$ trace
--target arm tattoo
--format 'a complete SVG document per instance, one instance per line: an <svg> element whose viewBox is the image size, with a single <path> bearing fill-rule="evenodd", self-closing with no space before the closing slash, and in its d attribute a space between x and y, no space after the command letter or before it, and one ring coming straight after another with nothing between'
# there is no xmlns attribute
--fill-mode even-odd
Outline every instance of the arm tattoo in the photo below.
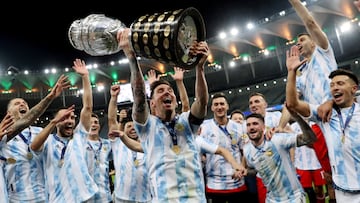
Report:
<svg viewBox="0 0 360 203"><path fill-rule="evenodd" d="M15 122L14 126L13 135L17 135L19 133L24 129L33 123L36 119L42 115L51 103L53 100L47 97L43 98L38 104L29 110L24 116L24 117Z"/></svg>

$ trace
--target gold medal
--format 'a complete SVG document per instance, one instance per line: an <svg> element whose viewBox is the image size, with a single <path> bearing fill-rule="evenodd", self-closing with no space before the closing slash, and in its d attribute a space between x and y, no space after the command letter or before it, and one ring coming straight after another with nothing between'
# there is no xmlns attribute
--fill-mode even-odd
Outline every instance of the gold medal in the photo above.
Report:
<svg viewBox="0 0 360 203"><path fill-rule="evenodd" d="M237 144L237 140L236 139L232 139L232 145L233 145Z"/></svg>
<svg viewBox="0 0 360 203"><path fill-rule="evenodd" d="M135 159L137 160L134 160L134 165L135 167L139 166L139 160Z"/></svg>
<svg viewBox="0 0 360 203"><path fill-rule="evenodd" d="M172 149L175 153L175 154L179 154L181 149L178 145L174 145Z"/></svg>
<svg viewBox="0 0 360 203"><path fill-rule="evenodd" d="M346 135L342 134L341 141L343 144L345 141L345 136Z"/></svg>
<svg viewBox="0 0 360 203"><path fill-rule="evenodd" d="M101 164L100 163L99 159L98 161L97 159L95 163L97 164L95 165L97 165Z"/></svg>
<svg viewBox="0 0 360 203"><path fill-rule="evenodd" d="M271 156L272 155L272 151L267 151L264 153L268 156Z"/></svg>
<svg viewBox="0 0 360 203"><path fill-rule="evenodd" d="M60 159L58 165L59 169L60 168L62 167L64 163L64 159Z"/></svg>
<svg viewBox="0 0 360 203"><path fill-rule="evenodd" d="M31 160L33 158L33 154L30 152L28 152L26 156L28 160Z"/></svg>
<svg viewBox="0 0 360 203"><path fill-rule="evenodd" d="M17 161L13 158L7 158L7 163L10 164L15 164L16 162Z"/></svg>

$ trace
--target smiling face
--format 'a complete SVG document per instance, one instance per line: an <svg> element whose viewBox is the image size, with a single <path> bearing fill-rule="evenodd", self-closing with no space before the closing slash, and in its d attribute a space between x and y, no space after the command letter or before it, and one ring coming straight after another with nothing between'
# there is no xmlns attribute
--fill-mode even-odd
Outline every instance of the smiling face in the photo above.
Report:
<svg viewBox="0 0 360 203"><path fill-rule="evenodd" d="M99 135L100 127L99 119L97 117L93 117L92 115L91 120L91 124L90 133L89 131L90 135L94 136L98 136Z"/></svg>
<svg viewBox="0 0 360 203"><path fill-rule="evenodd" d="M176 97L172 88L172 87L166 84L159 84L153 91L152 98L150 102L150 107L156 116L163 118L167 115L175 113L176 105L177 107L177 102Z"/></svg>
<svg viewBox="0 0 360 203"><path fill-rule="evenodd" d="M70 112L72 113L66 117L65 118L64 120L56 124L57 130L57 134L62 137L71 137L73 134L75 126L75 116L74 112ZM64 111L66 111L66 109L62 109L57 112L60 113Z"/></svg>
<svg viewBox="0 0 360 203"><path fill-rule="evenodd" d="M218 98L214 98L212 101L211 109L213 113L215 118L222 118L227 116L227 114L229 107L227 102L225 98L223 97L216 97Z"/></svg>
<svg viewBox="0 0 360 203"><path fill-rule="evenodd" d="M263 97L259 95L254 95L249 98L249 109L251 113L257 113L263 115L261 116L265 116L267 105L267 103Z"/></svg>
<svg viewBox="0 0 360 203"><path fill-rule="evenodd" d="M249 138L255 145L255 146L258 145L262 143L264 138L265 126L264 122L260 119L255 117L248 117L246 120L247 133Z"/></svg>
<svg viewBox="0 0 360 203"><path fill-rule="evenodd" d="M124 133L129 137L135 140L137 140L138 136L134 128L133 122L131 121L130 121L126 123L124 129Z"/></svg>
<svg viewBox="0 0 360 203"><path fill-rule="evenodd" d="M357 90L357 86L355 82L348 77L350 76L344 75L338 75L334 77L333 77L330 83L330 88L333 99L337 106L341 108L347 107L351 106L354 100L354 96Z"/></svg>
<svg viewBox="0 0 360 203"><path fill-rule="evenodd" d="M311 38L309 35L305 34L298 36L297 46L299 50L301 56L302 56L309 59L313 53L315 49L315 43Z"/></svg>
<svg viewBox="0 0 360 203"><path fill-rule="evenodd" d="M15 120L17 120L21 118L29 111L29 107L26 101L20 98L15 98L10 101L8 105L8 112L13 116Z"/></svg>

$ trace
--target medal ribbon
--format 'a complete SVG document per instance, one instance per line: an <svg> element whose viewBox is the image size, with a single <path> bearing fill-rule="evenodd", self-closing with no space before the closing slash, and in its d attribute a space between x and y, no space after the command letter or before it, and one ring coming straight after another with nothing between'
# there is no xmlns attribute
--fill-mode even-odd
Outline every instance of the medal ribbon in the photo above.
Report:
<svg viewBox="0 0 360 203"><path fill-rule="evenodd" d="M231 134L229 132L226 127L226 124L225 127L223 127L219 124L217 123L215 119L214 120L214 121L222 132L227 136L229 137L232 142L232 138L233 139Z"/></svg>
<svg viewBox="0 0 360 203"><path fill-rule="evenodd" d="M6 158L0 155L0 160L2 160L6 162L8 160Z"/></svg>
<svg viewBox="0 0 360 203"><path fill-rule="evenodd" d="M137 152L133 151L132 152L133 161L135 161L137 157Z"/></svg>
<svg viewBox="0 0 360 203"><path fill-rule="evenodd" d="M177 123L178 118L177 116L170 122L163 122L167 129L168 129L170 136L171 134L173 144L174 146L177 145L177 137L175 128L175 124Z"/></svg>
<svg viewBox="0 0 360 203"><path fill-rule="evenodd" d="M53 134L54 137L56 141L60 142L64 145L61 151L60 161L61 160L65 159L64 158L64 155L67 147L67 143L66 143L59 138L56 134Z"/></svg>
<svg viewBox="0 0 360 203"><path fill-rule="evenodd" d="M25 138L25 136L21 133L19 134L20 138L24 141L25 144L27 144L27 149L29 154L30 152L30 147L29 146L31 138L31 130L29 126L29 134L27 138Z"/></svg>
<svg viewBox="0 0 360 203"><path fill-rule="evenodd" d="M95 160L99 159L98 158L98 154L100 159L100 154L102 147L102 143L101 139L99 139L100 145L98 149L96 150L94 150L94 149L89 141L87 143L91 149L93 151L94 151L95 156Z"/></svg>
<svg viewBox="0 0 360 203"><path fill-rule="evenodd" d="M339 108L336 108L336 111L340 122L340 126L344 137L345 135L345 130L349 123L353 115L354 110L355 106L355 103L353 103L346 118L345 123L344 122L342 117L341 112Z"/></svg>
<svg viewBox="0 0 360 203"><path fill-rule="evenodd" d="M265 150L264 149L266 143L266 139L264 139L264 143L259 147L255 147L259 152L264 153L267 151ZM264 134L264 136L265 136L265 135Z"/></svg>

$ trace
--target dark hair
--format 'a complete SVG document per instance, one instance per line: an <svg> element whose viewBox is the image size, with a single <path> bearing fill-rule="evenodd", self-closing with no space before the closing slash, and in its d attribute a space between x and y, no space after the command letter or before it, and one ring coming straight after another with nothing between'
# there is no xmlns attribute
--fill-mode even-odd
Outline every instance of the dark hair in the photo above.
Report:
<svg viewBox="0 0 360 203"><path fill-rule="evenodd" d="M359 83L357 76L351 71L343 69L338 69L336 70L331 72L329 76L330 79L332 79L336 76L341 75L345 75L347 76L356 83L357 86Z"/></svg>
<svg viewBox="0 0 360 203"><path fill-rule="evenodd" d="M97 114L93 113L92 112L91 117L97 118L99 121L99 116Z"/></svg>
<svg viewBox="0 0 360 203"><path fill-rule="evenodd" d="M151 83L150 88L151 92L150 94L150 98L152 98L154 93L155 88L159 86L160 85L164 84L170 86L171 88L171 85L168 81L160 79L161 80L153 81L155 82Z"/></svg>
<svg viewBox="0 0 360 203"><path fill-rule="evenodd" d="M236 109L232 111L230 115L230 118L232 118L233 114L237 114L235 113L241 114L244 119L245 117L245 116L243 112L239 109Z"/></svg>
<svg viewBox="0 0 360 203"><path fill-rule="evenodd" d="M265 122L264 117L260 114L256 113L253 113L249 114L247 117L246 115L246 120L249 118L256 118L260 119L264 124Z"/></svg>
<svg viewBox="0 0 360 203"><path fill-rule="evenodd" d="M227 101L226 95L224 93L220 92L219 93L215 93L212 98L212 100L213 100L217 98L223 98Z"/></svg>
<svg viewBox="0 0 360 203"><path fill-rule="evenodd" d="M261 93L257 92L253 92L249 95L249 99L254 96L260 96L266 101L265 95Z"/></svg>
<svg viewBox="0 0 360 203"><path fill-rule="evenodd" d="M305 35L309 37L310 39L311 37L312 36L308 33L304 32L305 33L299 33L297 36L297 38L301 38L300 37Z"/></svg>
<svg viewBox="0 0 360 203"><path fill-rule="evenodd" d="M127 116L127 117L122 119L121 124L125 126L127 124L125 123L132 122L133 121L131 117L132 116Z"/></svg>

